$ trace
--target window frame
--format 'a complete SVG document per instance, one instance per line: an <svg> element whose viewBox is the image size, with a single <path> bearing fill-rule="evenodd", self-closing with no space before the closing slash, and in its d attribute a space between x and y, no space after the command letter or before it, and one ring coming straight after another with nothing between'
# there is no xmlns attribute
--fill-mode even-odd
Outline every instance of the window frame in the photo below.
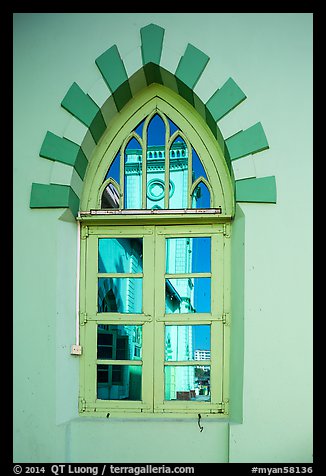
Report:
<svg viewBox="0 0 326 476"><path fill-rule="evenodd" d="M165 86L153 83L138 93L118 113L110 116L107 130L95 148L87 168L80 204L80 211L77 218L81 223L80 292L80 340L83 351L81 356L80 375L79 416L139 417L154 418L168 417L193 418L196 412L212 418L228 418L229 395L230 287L230 248L231 222L235 212L234 192L231 174L222 149L206 122L206 111L200 114L185 100L178 94ZM96 375L90 363L95 361L96 318L89 314L88 305L89 300L88 295L96 286L96 279L92 285L87 280L87 275L94 275L94 269L90 272L89 264L89 238L100 230L104 233L128 232L129 236L137 232L138 226L146 235L153 225L170 227L178 226L184 231L188 226L191 231L194 225L215 227L223 237L223 312L219 309L218 319L212 325L223 329L223 346L219 346L218 352L223 352L222 383L218 391L212 390L217 397L214 408L192 405L190 409L188 404L176 405L170 401L154 413L153 398L156 387L145 385L142 395L144 402L128 401L128 405L110 400L95 406L91 397L95 395ZM200 182L207 186L210 193L210 209L154 210L130 210L118 209L100 210L102 192L109 183L120 191L122 186L112 179L105 179L109 167L120 150L120 172L125 159L121 154L132 133L143 120L149 122L153 114L161 112L177 125L196 152L204 167L207 178L197 177L190 187L188 179L188 206L190 206L192 193ZM154 342L150 330L151 314L147 307L143 316L136 316L132 322L126 314L121 322L143 325L143 346L145 342L150 352L143 353L143 368L145 369L144 380L155 372L162 376L162 371L154 366L153 357ZM154 296L155 279L164 279L157 269L146 285L147 294ZM146 203L145 196L146 187L142 186L142 204ZM165 187L165 207L167 202L168 187ZM176 138L174 133L169 139L169 145ZM152 248L156 245L149 240L147 245ZM207 322L207 315L202 317L201 323ZM161 331L154 335L164 334L164 326ZM130 361L130 365L134 365L136 361ZM97 322L106 324L102 319ZM120 206L124 199L120 197Z"/></svg>
<svg viewBox="0 0 326 476"><path fill-rule="evenodd" d="M152 216L150 222L146 220L139 224L139 217L114 217L112 225L108 227L108 218L101 216L90 216L81 218L81 257L83 265L81 272L81 314L82 318L80 335L83 352L81 357L80 378L79 413L83 416L109 416L152 417L192 417L197 414L218 418L227 418L228 412L229 321L225 318L229 313L229 294L230 224L216 214L203 220L207 223L202 223L203 216L192 216L188 218L189 224L176 225L172 216ZM213 277L217 266L222 276L220 280L212 279L212 283L216 288L211 294L212 302L211 315L205 314L168 314L164 318L164 297L165 261L161 256L167 237L200 236L212 236L211 272ZM164 342L165 324L180 325L209 324L211 329L211 402L164 401ZM145 252L143 258L143 315L136 315L112 313L108 319L107 313L93 313L97 305L97 240L101 237L143 237ZM113 361L118 365L141 365L143 374L142 383L142 401L97 400L96 396L97 324L113 324L142 325L143 338L142 361L136 360ZM160 289L159 306L154 301L155 289ZM99 360L99 364L112 364L111 360ZM153 314L154 307L161 316L156 319ZM215 296L218 296L219 303L216 307ZM156 359L152 357L158 353L160 357ZM192 365L192 361L180 365ZM212 339L215 331L216 339Z"/></svg>
<svg viewBox="0 0 326 476"><path fill-rule="evenodd" d="M152 116L160 111L178 126L201 160L207 174L208 180L203 181L208 188L211 196L211 208L221 208L223 216L234 217L235 207L234 193L231 175L222 150L202 116L186 101L173 91L164 86L153 83L132 99L110 122L110 126L98 144L86 171L84 185L80 203L80 210L88 211L100 208L101 196L104 186L104 182L108 169L119 151L123 150L134 130L142 120L149 121ZM125 164L123 158L120 154L120 168ZM146 167L146 157L144 164L145 146L143 152L143 167ZM171 145L175 138L173 134L170 139ZM165 208L168 194L166 190L165 197ZM147 192L143 185L143 195ZM122 184L118 187L121 192ZM167 176L164 183L168 183ZM144 196L143 203L147 203ZM121 197L120 204L124 203Z"/></svg>

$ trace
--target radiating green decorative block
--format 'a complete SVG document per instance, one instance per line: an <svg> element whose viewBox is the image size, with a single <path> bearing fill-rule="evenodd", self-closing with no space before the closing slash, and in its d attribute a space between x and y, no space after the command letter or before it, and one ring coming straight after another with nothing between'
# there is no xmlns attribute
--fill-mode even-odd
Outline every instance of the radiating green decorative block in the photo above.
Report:
<svg viewBox="0 0 326 476"><path fill-rule="evenodd" d="M178 65L175 75L187 86L192 89L194 88L205 68L210 58L200 50L189 43L184 54L181 58Z"/></svg>
<svg viewBox="0 0 326 476"><path fill-rule="evenodd" d="M244 100L246 99L246 95L244 93L235 82L232 78L229 78L224 84L221 88L216 91L207 102L206 105L213 117L215 121L218 121L238 105Z"/></svg>
<svg viewBox="0 0 326 476"><path fill-rule="evenodd" d="M112 93L118 110L121 110L124 105L132 98L131 90L129 85L128 78L124 65L119 53L117 46L114 45L106 51L95 60L95 62L99 69L102 75L104 80Z"/></svg>
<svg viewBox="0 0 326 476"><path fill-rule="evenodd" d="M82 90L77 83L73 83L61 103L61 106L64 108L89 128L92 135L96 143L99 141L106 127L106 125L100 110L94 101L86 94Z"/></svg>
<svg viewBox="0 0 326 476"><path fill-rule="evenodd" d="M145 27L140 29L141 39L142 43L141 44L142 59L143 65L148 63L152 63L159 64L160 62L163 44L164 33L165 31L164 29L154 24L150 24Z"/></svg>
<svg viewBox="0 0 326 476"><path fill-rule="evenodd" d="M75 217L78 213L79 205L79 198L75 193L70 186L66 185L33 183L32 186L30 201L30 208L64 208L68 207L72 212Z"/></svg>
<svg viewBox="0 0 326 476"><path fill-rule="evenodd" d="M163 82L161 74L161 70L160 66L154 63L151 62L144 65L143 68L147 84L148 85L152 84L153 83L163 84Z"/></svg>
<svg viewBox="0 0 326 476"><path fill-rule="evenodd" d="M239 158L243 157L247 155L256 153L266 149L269 147L266 136L264 132L263 128L260 122L243 131L241 131L225 140L225 143L231 160L235 160Z"/></svg>
<svg viewBox="0 0 326 476"><path fill-rule="evenodd" d="M80 146L73 142L65 138L60 137L48 131L43 142L40 152L40 156L45 158L73 166L79 175L82 180L85 174L88 163L87 159Z"/></svg>
<svg viewBox="0 0 326 476"><path fill-rule="evenodd" d="M247 202L270 203L276 203L276 184L274 176L268 176L266 177L245 179L236 181L235 184L235 197L237 202Z"/></svg>

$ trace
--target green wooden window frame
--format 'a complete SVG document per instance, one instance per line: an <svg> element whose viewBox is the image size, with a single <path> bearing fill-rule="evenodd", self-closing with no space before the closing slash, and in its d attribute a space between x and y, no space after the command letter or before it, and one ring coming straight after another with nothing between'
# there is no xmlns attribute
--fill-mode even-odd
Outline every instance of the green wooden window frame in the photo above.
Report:
<svg viewBox="0 0 326 476"><path fill-rule="evenodd" d="M172 225L159 217L155 222L142 226L118 225L112 226L92 222L82 225L82 251L83 271L81 275L81 288L84 306L82 310L81 341L83 352L81 360L81 376L79 406L80 414L101 416L129 414L131 416L143 415L156 416L173 415L192 416L199 413L204 415L224 418L228 413L228 400L229 328L227 320L229 276L228 260L229 256L229 235L224 223L216 223L217 217L209 217L210 222L203 226L195 216L192 225ZM166 314L165 309L165 278L171 276L165 269L165 239L182 237L211 237L211 273L195 273L196 277L210 276L211 280L211 313ZM199 361L167 362L164 357L164 336L166 325L210 325L211 344L210 342L211 359L205 363L210 366L211 378L210 401L205 402L164 399L164 370L168 365L187 366L199 366ZM98 312L97 303L97 282L104 274L98 272L98 240L102 238L134 238L143 239L143 272L135 275L143 279L142 293L143 307L141 315L115 312ZM97 399L96 374L97 365L136 366L141 367L142 380L141 387L141 401ZM142 326L142 358L138 360L97 359L97 327L99 325L109 325ZM183 278L184 274L174 274L175 278ZM115 274L106 273L106 277Z"/></svg>
<svg viewBox="0 0 326 476"><path fill-rule="evenodd" d="M160 85L152 84L131 100L112 120L107 132L97 146L96 151L88 165L78 218L81 223L80 292L80 341L82 348L80 371L79 411L80 416L155 417L192 417L199 414L216 418L228 417L229 386L230 294L230 245L231 223L234 212L234 195L232 182L222 150L203 119L186 101L169 89ZM193 147L202 163L207 178L199 177L193 182L188 177L187 194L188 209L178 210L168 210L169 191L167 186L164 191L164 210L146 210L146 189L143 182L141 208L131 213L123 209L123 161L124 149L138 124L145 120L143 132L154 114L159 114L167 127L167 117L177 126L190 152ZM165 269L165 239L173 237L211 237L211 270L209 274L196 273L196 277L209 277L211 285L211 313L165 314L165 279L169 277ZM166 324L185 326L208 325L211 333L210 360L211 384L209 401L165 400L164 391L164 369L174 364L178 366L197 365L194 361L166 362L164 355L164 337ZM98 272L98 239L110 237L130 238L135 237L143 239L143 272L136 274L120 274L112 275ZM142 279L142 312L133 314L114 312L97 312L98 278L132 278ZM142 327L142 342L141 357L129 360L97 360L97 325L121 325ZM134 400L97 399L97 365L133 366L135 373L141 374L141 397ZM191 195L200 181L206 185L210 193L210 210L191 209ZM109 183L119 192L119 209L101 210L101 197L104 189ZM109 167L120 150L120 185L113 177L106 179ZM165 183L169 183L168 150L177 134L166 137L165 154ZM146 139L144 134L136 138L143 146L143 160L146 164Z"/></svg>

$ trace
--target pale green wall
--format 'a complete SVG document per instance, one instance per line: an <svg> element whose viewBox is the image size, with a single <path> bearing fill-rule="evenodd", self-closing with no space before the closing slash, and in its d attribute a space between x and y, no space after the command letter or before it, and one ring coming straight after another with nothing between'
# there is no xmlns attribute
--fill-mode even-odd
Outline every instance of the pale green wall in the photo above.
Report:
<svg viewBox="0 0 326 476"><path fill-rule="evenodd" d="M41 14L14 14L14 351L14 458L15 462L112 461L146 462L211 461L252 462L310 462L312 458L312 127L312 14L288 13L237 13ZM244 236L244 284L243 423L229 425L216 422L203 422L205 429L200 434L196 421L149 422L80 421L77 416L76 401L78 389L78 357L70 356L70 345L74 342L76 226L68 214L60 221L63 210L30 210L29 203L32 182L49 183L54 176L53 163L38 156L46 131L62 136L73 120L59 105L74 80L87 92L100 78L94 59L116 43L129 75L141 67L139 28L154 22L166 29L161 65L173 73L189 41L211 58L194 91L205 102L231 75L249 98L218 123L225 138L261 120L271 149L236 162L237 174L255 172L257 176L276 175L277 204L240 204L245 219ZM239 382L233 381L230 388L239 396ZM234 413L241 419L241 403L239 399ZM120 444L127 434L128 446ZM98 439L100 443L97 451L93 443ZM241 242L241 223L238 227ZM102 440L110 442L107 448Z"/></svg>

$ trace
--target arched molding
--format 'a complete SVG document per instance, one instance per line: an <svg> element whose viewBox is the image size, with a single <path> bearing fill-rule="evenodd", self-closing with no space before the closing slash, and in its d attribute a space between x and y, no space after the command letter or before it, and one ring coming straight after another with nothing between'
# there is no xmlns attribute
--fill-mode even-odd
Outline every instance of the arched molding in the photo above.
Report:
<svg viewBox="0 0 326 476"><path fill-rule="evenodd" d="M81 199L84 194L86 170L91 169L94 156L98 156L98 149L107 139L107 131L114 128L116 116L130 109L129 105L151 85L160 85L174 93L188 105L190 115L196 112L210 132L223 156L234 191L234 201L239 202L276 203L276 190L275 177L242 177L240 181L235 179L231 162L261 152L269 147L262 124L258 122L224 139L217 122L246 99L246 95L231 77L222 86L217 89L205 103L199 98L194 89L202 75L209 60L208 56L193 45L188 44L184 53L181 57L174 73L167 70L160 64L164 41L165 30L157 25L151 24L140 29L141 43L141 56L142 64L138 70L129 77L126 71L123 60L115 44L94 60L108 89L107 99L100 105L74 81L60 105L86 127L84 137L79 144L48 131L41 147L40 156L47 159L66 164L71 167L71 172L67 173L66 182L45 184L32 183L30 202L30 208L68 207L75 217L79 208L83 208ZM90 137L95 145L85 147L85 142L90 142ZM79 182L84 182L82 188ZM224 175L225 169L220 173ZM118 130L115 137L119 136Z"/></svg>

